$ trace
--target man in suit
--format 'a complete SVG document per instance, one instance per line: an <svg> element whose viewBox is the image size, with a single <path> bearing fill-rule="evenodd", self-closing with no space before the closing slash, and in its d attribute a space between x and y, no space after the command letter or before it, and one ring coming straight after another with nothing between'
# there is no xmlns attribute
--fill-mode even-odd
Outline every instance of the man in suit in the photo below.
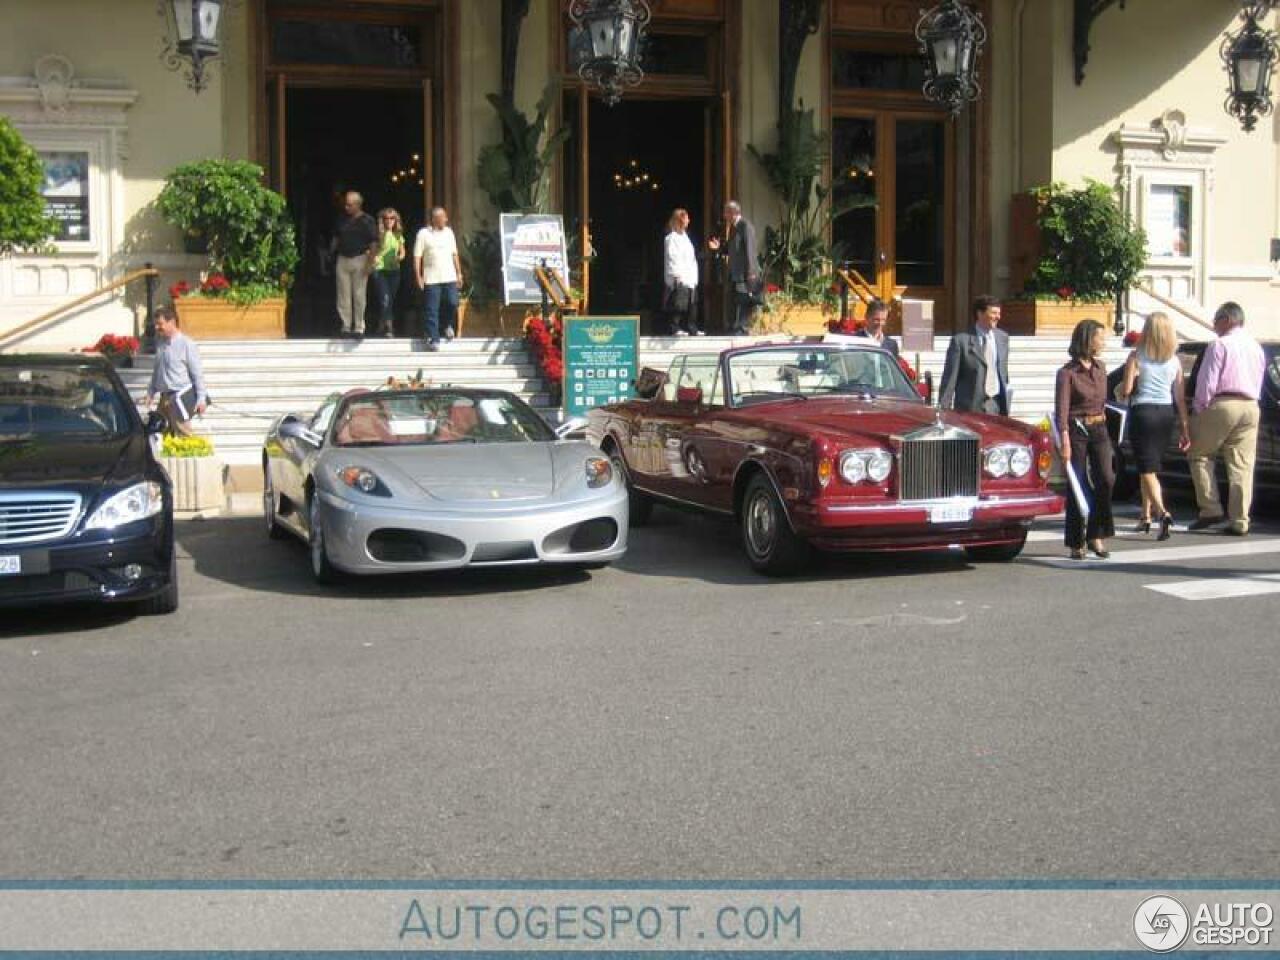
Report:
<svg viewBox="0 0 1280 960"><path fill-rule="evenodd" d="M741 336L748 333L759 289L758 253L755 228L743 215L738 201L729 200L724 207L725 239L712 237L708 242L710 250L726 259L729 281L733 297L734 314L730 332Z"/></svg>
<svg viewBox="0 0 1280 960"><path fill-rule="evenodd" d="M973 305L973 325L969 331L955 334L949 345L940 387L940 406L968 412L1009 415L1008 362L1008 335L998 328L1001 312L1000 302L993 297L984 295L976 298Z"/></svg>
<svg viewBox="0 0 1280 960"><path fill-rule="evenodd" d="M874 298L867 304L864 328L854 335L870 339L877 345L891 352L896 358L899 354L899 348L897 342L884 330L890 308L884 301Z"/></svg>

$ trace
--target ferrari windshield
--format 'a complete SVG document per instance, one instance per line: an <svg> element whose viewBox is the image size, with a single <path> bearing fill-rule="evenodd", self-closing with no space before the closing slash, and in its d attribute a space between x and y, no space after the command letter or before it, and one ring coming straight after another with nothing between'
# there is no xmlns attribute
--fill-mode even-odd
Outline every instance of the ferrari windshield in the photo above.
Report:
<svg viewBox="0 0 1280 960"><path fill-rule="evenodd" d="M442 390L372 392L351 397L339 410L335 420L333 438L336 446L387 446L432 444L551 441L555 436L544 421L518 398L504 394L489 394Z"/></svg>
<svg viewBox="0 0 1280 960"><path fill-rule="evenodd" d="M119 393L106 372L92 365L0 365L0 443L36 437L46 440L83 439L87 437L116 437L130 432L133 426L124 397Z"/></svg>
<svg viewBox="0 0 1280 960"><path fill-rule="evenodd" d="M883 397L919 400L918 395L894 357L886 351L848 347L813 345L792 347L769 347L735 353L728 359L728 378L731 402L734 406L781 399L839 395Z"/></svg>

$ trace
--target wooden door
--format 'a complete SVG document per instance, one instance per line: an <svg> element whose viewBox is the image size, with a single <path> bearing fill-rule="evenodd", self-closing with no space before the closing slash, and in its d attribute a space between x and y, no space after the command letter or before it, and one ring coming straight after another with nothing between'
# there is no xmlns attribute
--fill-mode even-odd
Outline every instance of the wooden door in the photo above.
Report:
<svg viewBox="0 0 1280 960"><path fill-rule="evenodd" d="M836 204L850 207L833 225L833 240L852 269L864 278L881 299L892 304L890 329L899 333L900 310L895 307L904 298L933 300L935 317L948 317L955 273L953 261L954 185L953 128L944 116L928 110L843 110L832 120L832 170Z"/></svg>

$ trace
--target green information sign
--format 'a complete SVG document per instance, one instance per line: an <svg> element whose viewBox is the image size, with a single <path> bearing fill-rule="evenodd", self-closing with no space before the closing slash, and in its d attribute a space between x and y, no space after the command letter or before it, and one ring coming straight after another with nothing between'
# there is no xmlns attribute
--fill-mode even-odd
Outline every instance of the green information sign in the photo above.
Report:
<svg viewBox="0 0 1280 960"><path fill-rule="evenodd" d="M639 369L638 316L609 317L570 316L565 318L563 339L564 365L563 408L566 417L584 416L591 408L624 401L634 396L633 384Z"/></svg>

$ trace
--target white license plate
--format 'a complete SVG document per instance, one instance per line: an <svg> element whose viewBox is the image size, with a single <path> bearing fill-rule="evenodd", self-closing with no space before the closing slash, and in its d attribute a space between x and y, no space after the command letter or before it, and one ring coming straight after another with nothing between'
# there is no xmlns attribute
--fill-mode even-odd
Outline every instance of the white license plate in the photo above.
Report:
<svg viewBox="0 0 1280 960"><path fill-rule="evenodd" d="M929 519L931 523L946 523L967 522L972 519L973 507L967 504L957 504L955 505L945 505L933 506L929 508Z"/></svg>
<svg viewBox="0 0 1280 960"><path fill-rule="evenodd" d="M5 556L0 556L0 575L15 575L21 573L21 555L7 555Z"/></svg>

